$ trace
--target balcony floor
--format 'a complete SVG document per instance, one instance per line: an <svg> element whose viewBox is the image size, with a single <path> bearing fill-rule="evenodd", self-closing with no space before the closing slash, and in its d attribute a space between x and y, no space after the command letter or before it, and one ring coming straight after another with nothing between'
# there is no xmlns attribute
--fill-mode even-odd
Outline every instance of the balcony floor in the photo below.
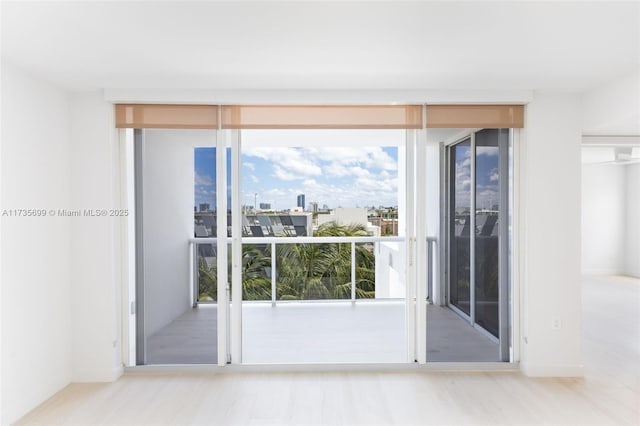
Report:
<svg viewBox="0 0 640 426"><path fill-rule="evenodd" d="M190 309L166 326L150 337L147 342L147 364L204 364L217 363L217 310L216 305L202 305L198 308Z"/></svg>
<svg viewBox="0 0 640 426"><path fill-rule="evenodd" d="M280 303L274 307L269 303L244 303L243 308L243 364L358 363L406 363L405 311L403 301L386 301L363 301L353 304L349 301L315 302L292 302ZM205 364L217 362L217 341L216 337L217 309L215 305L202 305L198 308L191 309L147 340L147 364ZM498 345L474 329L449 309L428 304L427 359L434 362L445 361L498 361Z"/></svg>

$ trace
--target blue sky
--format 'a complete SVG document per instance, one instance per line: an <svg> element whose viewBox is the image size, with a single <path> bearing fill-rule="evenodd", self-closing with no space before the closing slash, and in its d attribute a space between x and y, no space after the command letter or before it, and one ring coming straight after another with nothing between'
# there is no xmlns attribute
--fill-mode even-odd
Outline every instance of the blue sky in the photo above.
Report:
<svg viewBox="0 0 640 426"><path fill-rule="evenodd" d="M346 147L326 146L296 147L260 146L254 144L243 149L242 160L242 203L253 206L255 199L259 203L269 203L274 209L288 209L296 206L297 194L305 194L307 205L315 200L321 208L325 204L331 208L339 207L392 206L397 206L398 176L397 169L398 151L397 147ZM498 175L498 150L494 147L477 147L476 168L477 208L489 208L498 203L499 180ZM215 207L215 148L197 148L195 152L195 206L206 202ZM470 206L470 150L460 147L458 151L456 177L458 190L456 197L458 206ZM230 171L230 153L228 149L227 167ZM230 178L226 184L230 188Z"/></svg>
<svg viewBox="0 0 640 426"><path fill-rule="evenodd" d="M374 146L368 147L313 146L303 147L274 147L253 145L243 149L242 160L242 182L243 204L253 205L257 194L257 203L270 203L274 209L287 209L296 206L296 198L298 194L305 194L307 204L316 200L321 208L325 204L331 208L340 207L361 207L374 205L397 206L398 172L398 148ZM215 203L215 148L196 148L195 153L195 202L197 207L202 203L208 203L213 207ZM230 163L228 155L228 168Z"/></svg>
<svg viewBox="0 0 640 426"><path fill-rule="evenodd" d="M241 134L242 154L241 203L248 205L267 203L276 209L288 209L296 206L297 194L305 194L307 204L317 201L320 207L326 204L329 208L380 205L396 207L398 187L398 146L404 146L407 133L401 129L353 129L349 130L329 129L264 129L260 130L243 130ZM195 162L196 182L195 195L196 205L205 202L213 205L215 198L215 186L214 149L198 150Z"/></svg>
<svg viewBox="0 0 640 426"><path fill-rule="evenodd" d="M297 194L305 194L306 202L318 202L320 207L326 204L329 208L342 207L361 207L374 205L397 206L397 147L360 147L356 148L327 146L329 147L252 147L243 151L242 164L242 187L246 204L254 204L254 194L258 193L258 202L271 203L273 208L282 209L295 207Z"/></svg>
<svg viewBox="0 0 640 426"><path fill-rule="evenodd" d="M209 204L211 209L215 209L216 201L216 148L196 148L194 151L194 158L195 180L194 184L195 206L199 208L200 204L206 203ZM231 164L230 150L228 148L227 163L227 169L230 170ZM228 190L230 187L231 179L229 174L227 181Z"/></svg>
<svg viewBox="0 0 640 426"><path fill-rule="evenodd" d="M486 208L490 209L499 202L498 148L489 146L478 146L476 149L476 209L482 209ZM467 146L457 145L456 150L456 205L459 207L470 207L471 167L471 149Z"/></svg>

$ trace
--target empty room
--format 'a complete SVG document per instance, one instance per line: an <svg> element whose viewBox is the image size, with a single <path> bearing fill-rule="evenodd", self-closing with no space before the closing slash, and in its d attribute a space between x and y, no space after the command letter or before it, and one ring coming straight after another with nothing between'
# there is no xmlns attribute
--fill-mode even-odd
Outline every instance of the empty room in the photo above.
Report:
<svg viewBox="0 0 640 426"><path fill-rule="evenodd" d="M640 424L640 171L640 2L264 1L2 1L1 6L1 326L0 423L26 425L155 424L400 424Z"/></svg>

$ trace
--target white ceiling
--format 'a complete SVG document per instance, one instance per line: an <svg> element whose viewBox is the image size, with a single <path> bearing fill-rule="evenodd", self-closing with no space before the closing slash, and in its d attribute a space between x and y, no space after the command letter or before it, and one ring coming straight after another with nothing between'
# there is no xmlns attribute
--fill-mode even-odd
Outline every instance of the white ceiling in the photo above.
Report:
<svg viewBox="0 0 640 426"><path fill-rule="evenodd" d="M2 2L2 58L65 88L76 90L110 88L307 89L526 89L583 91L629 71L640 63L640 3L603 2L379 2L202 2L36 2Z"/></svg>

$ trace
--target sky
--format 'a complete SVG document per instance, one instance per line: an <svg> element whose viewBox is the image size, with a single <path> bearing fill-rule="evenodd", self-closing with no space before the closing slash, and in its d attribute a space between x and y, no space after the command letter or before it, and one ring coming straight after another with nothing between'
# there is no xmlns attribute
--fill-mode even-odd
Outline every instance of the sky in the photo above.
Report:
<svg viewBox="0 0 640 426"><path fill-rule="evenodd" d="M273 209L281 210L296 207L297 195L305 194L306 203L317 202L320 208L380 206L398 206L398 146L405 138L399 133L379 131L268 131L242 131L241 179L242 205L269 203ZM493 208L499 201L498 148L489 146L477 146L476 165L477 209ZM215 207L215 148L197 148L195 152L195 195L196 207L205 202ZM468 207L470 203L471 167L470 148L459 145L456 149L456 203L458 207ZM230 171L230 148L227 152L227 167ZM230 194L230 177L226 183Z"/></svg>
<svg viewBox="0 0 640 426"><path fill-rule="evenodd" d="M264 131L243 133L241 164L242 204L252 206L256 203L267 203L277 210L293 208L297 203L297 195L305 194L306 203L317 202L320 209L325 205L329 207L397 206L398 176L398 148L394 146L384 146L385 141L395 145L404 141L404 136L398 139L399 132L378 132L374 134L367 131L312 131L280 132ZM205 203L215 206L215 148L197 148L195 152L195 206ZM228 169L230 164L228 151Z"/></svg>
<svg viewBox="0 0 640 426"><path fill-rule="evenodd" d="M499 176L498 147L484 146L477 146L476 151L476 209L491 209L499 203ZM471 187L471 150L469 146L459 145L455 147L455 180L456 190L455 194L457 207L470 207L471 199L470 189Z"/></svg>

